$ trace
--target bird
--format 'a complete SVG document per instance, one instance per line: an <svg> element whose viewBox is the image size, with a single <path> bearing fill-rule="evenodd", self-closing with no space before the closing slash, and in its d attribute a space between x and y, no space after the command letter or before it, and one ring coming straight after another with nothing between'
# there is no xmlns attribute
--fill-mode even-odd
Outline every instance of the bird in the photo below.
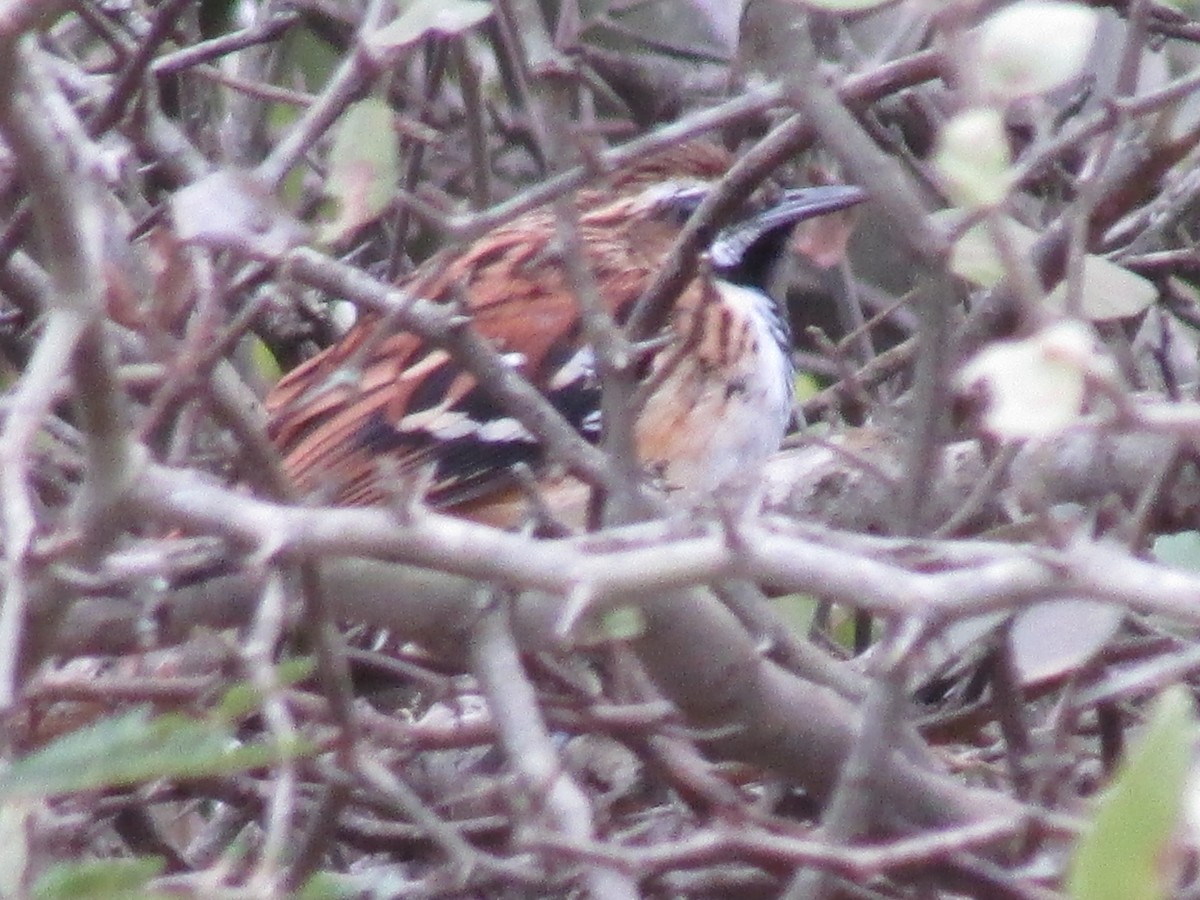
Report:
<svg viewBox="0 0 1200 900"><path fill-rule="evenodd" d="M422 482L424 502L434 508L504 529L527 525L535 513L560 528L580 529L594 518L593 489L549 458L537 436L501 406L448 351L407 332L388 333L386 320L368 315L338 340L282 377L267 397L268 431L292 480L302 491L338 505L378 505L396 497L399 476ZM856 206L866 193L854 185L824 185L787 191L718 231L696 273L673 300L661 335L642 344L636 367L645 391L632 425L638 460L648 483L696 501L757 470L781 443L792 415L793 369L787 317L766 291L766 281L795 223ZM589 345L556 237L556 214L545 208L528 212L487 233L448 260L433 258L398 284L410 295L454 305L509 366L529 380L584 439L597 444L604 435L596 351ZM577 225L583 255L605 309L618 325L625 322L690 216L729 168L733 156L713 143L680 144L612 175L605 184L576 193Z"/></svg>

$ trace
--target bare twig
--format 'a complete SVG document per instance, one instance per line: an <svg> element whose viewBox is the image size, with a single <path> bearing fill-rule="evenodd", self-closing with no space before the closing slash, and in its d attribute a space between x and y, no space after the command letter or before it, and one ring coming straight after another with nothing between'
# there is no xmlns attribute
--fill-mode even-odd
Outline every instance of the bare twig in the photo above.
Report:
<svg viewBox="0 0 1200 900"><path fill-rule="evenodd" d="M472 666L489 700L507 756L529 796L525 799L535 810L543 809L549 830L570 840L585 843L593 841L596 835L591 806L586 795L563 766L539 709L534 689L524 673L501 600L494 598L480 617L471 645ZM591 896L607 900L639 897L635 881L613 868L602 865L585 865L581 877Z"/></svg>

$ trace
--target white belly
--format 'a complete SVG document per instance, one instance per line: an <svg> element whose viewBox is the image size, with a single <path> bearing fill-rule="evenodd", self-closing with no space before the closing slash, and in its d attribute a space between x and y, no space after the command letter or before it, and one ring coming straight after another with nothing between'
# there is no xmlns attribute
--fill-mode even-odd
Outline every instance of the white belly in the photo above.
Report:
<svg viewBox="0 0 1200 900"><path fill-rule="evenodd" d="M720 331L725 341L706 341L700 354L686 352L666 366L675 366L648 403L639 425L639 443L644 461L670 487L696 496L716 492L726 486L755 484L765 460L778 449L791 418L793 372L790 359L780 343L783 336L771 298L758 291L721 282L725 321Z"/></svg>
<svg viewBox="0 0 1200 900"><path fill-rule="evenodd" d="M740 481L743 475L757 479L762 466L768 457L779 449L792 415L794 372L790 357L780 345L781 336L774 301L761 291L723 282L721 289L727 302L746 318L752 331L756 353L745 358L740 374L744 388L726 401L721 427L715 435L709 454L709 476L696 478L695 488L704 491L714 490L733 479Z"/></svg>

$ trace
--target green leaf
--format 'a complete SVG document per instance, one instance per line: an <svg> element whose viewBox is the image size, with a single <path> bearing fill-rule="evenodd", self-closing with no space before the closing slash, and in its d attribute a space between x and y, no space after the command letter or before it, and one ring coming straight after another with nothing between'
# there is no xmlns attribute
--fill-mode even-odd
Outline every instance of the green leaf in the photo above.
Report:
<svg viewBox="0 0 1200 900"><path fill-rule="evenodd" d="M1196 733L1196 719L1192 701L1185 687L1177 685L1166 690L1155 704L1146 730L1099 802L1090 828L1083 834L1075 850L1068 882L1069 894L1075 900L1157 900L1168 895L1168 884L1164 864L1170 857L1170 844L1180 816Z"/></svg>
<svg viewBox="0 0 1200 900"><path fill-rule="evenodd" d="M327 873L318 872L314 874L294 896L294 900L338 900L355 896L360 896L360 892L349 887L339 879Z"/></svg>
<svg viewBox="0 0 1200 900"><path fill-rule="evenodd" d="M267 384L274 384L282 375L282 369L277 358L270 348L256 335L250 334L242 339L248 342L249 356L252 361L255 374Z"/></svg>
<svg viewBox="0 0 1200 900"><path fill-rule="evenodd" d="M394 130L392 109L380 99L368 98L349 107L338 124L330 154L326 193L337 205L336 217L321 230L321 240L328 243L347 237L363 225L373 220L389 206L395 194L400 168L398 141Z"/></svg>
<svg viewBox="0 0 1200 900"><path fill-rule="evenodd" d="M1172 567L1194 571L1200 571L1200 532L1193 530L1173 534L1161 535L1155 538L1152 548L1153 557L1158 561Z"/></svg>
<svg viewBox="0 0 1200 900"><path fill-rule="evenodd" d="M856 13L878 8L893 0L793 0L800 5L825 12L842 13Z"/></svg>
<svg viewBox="0 0 1200 900"><path fill-rule="evenodd" d="M333 75L341 61L341 52L308 28L295 27L288 30L277 46L280 55L278 82L318 94ZM267 108L266 123L270 133L280 133L291 128L305 110L297 104L282 101L270 103ZM291 167L279 189L279 195L293 208L297 208L305 194L305 184L308 173L307 165L297 165Z"/></svg>
<svg viewBox="0 0 1200 900"><path fill-rule="evenodd" d="M1103 257L1088 253L1083 259L1080 313L1090 321L1107 321L1130 317L1141 313L1157 300L1158 291L1154 283ZM981 223L969 228L953 246L950 265L955 274L981 287L992 287L1005 276L1005 268L986 224ZM1039 236L1036 231L1007 216L1001 216L999 221L1019 254L1028 255ZM1046 298L1047 308L1062 312L1066 305L1067 286L1061 282ZM935 221L952 222L960 213L954 210L944 210L934 214Z"/></svg>
<svg viewBox="0 0 1200 900"><path fill-rule="evenodd" d="M252 713L259 711L262 706L262 692L249 682L243 681L231 686L217 705L216 714L224 721L235 722ZM308 678L315 669L315 661L313 657L298 657L283 661L276 666L274 674L274 682L280 687L292 686Z"/></svg>
<svg viewBox="0 0 1200 900"><path fill-rule="evenodd" d="M198 721L176 714L151 717L146 710L136 710L108 718L64 736L16 762L0 775L0 800L51 796L70 792L136 784L160 778L192 778L234 773L268 765L284 754L292 756L310 752L307 745L239 744L224 725L209 721Z"/></svg>
<svg viewBox="0 0 1200 900"><path fill-rule="evenodd" d="M341 61L341 55L330 43L307 28L295 28L289 30L283 39L281 67L285 83L295 84L310 92L319 92L329 81ZM285 120L271 119L272 126L283 127L292 123L299 115L301 109L293 104L279 104L287 111Z"/></svg>
<svg viewBox="0 0 1200 900"><path fill-rule="evenodd" d="M793 378L793 390L796 401L801 403L817 395L822 389L823 385L815 376L807 372L798 371Z"/></svg>
<svg viewBox="0 0 1200 900"><path fill-rule="evenodd" d="M963 232L952 248L950 262L951 272L979 287L992 288L1006 276L1005 266L986 223L978 222ZM1037 233L1009 216L999 216L1000 227L1004 228L1018 254L1027 256L1037 237ZM931 219L955 230L965 211L952 208L933 212Z"/></svg>
<svg viewBox="0 0 1200 900"><path fill-rule="evenodd" d="M994 207L1003 202L1012 184L1011 159L1002 115L999 110L989 107L976 107L963 110L945 123L939 135L933 162L945 185L947 193L956 204L972 209Z"/></svg>
<svg viewBox="0 0 1200 900"><path fill-rule="evenodd" d="M600 625L605 639L612 640L630 640L638 638L645 632L646 626L644 613L637 606L627 605L613 608L604 612L600 618Z"/></svg>
<svg viewBox="0 0 1200 900"><path fill-rule="evenodd" d="M792 633L800 637L806 637L814 626L821 601L808 594L791 594L772 598L772 603L781 621L785 623ZM835 603L828 611L827 617L822 624L824 634L839 646L849 650L853 649L857 639L858 623L856 613L852 608ZM878 622L872 624L872 635L878 631Z"/></svg>
<svg viewBox="0 0 1200 900"><path fill-rule="evenodd" d="M1024 338L996 341L982 349L963 366L958 375L958 383L967 391L982 388L987 402L983 415L983 425L997 437L1016 440L1047 437L1076 423L1082 412L1087 378L1103 362L1090 327L1073 320L1063 320Z"/></svg>
<svg viewBox="0 0 1200 900"><path fill-rule="evenodd" d="M384 51L400 49L416 43L431 34L446 36L459 34L479 24L491 15L491 4L482 0L412 0L394 20L370 36L369 43L374 49Z"/></svg>
<svg viewBox="0 0 1200 900"><path fill-rule="evenodd" d="M743 3L724 0L643 0L636 3L593 3L581 10L584 21L579 40L583 45L635 57L651 54L698 65L709 63L727 65L737 54L739 27Z"/></svg>
<svg viewBox="0 0 1200 900"><path fill-rule="evenodd" d="M1015 98L1043 93L1066 83L1081 72L1095 38L1098 21L1098 13L1080 4L1050 0L1023 0L998 11L982 23L978 36L978 74L984 87L1003 98Z"/></svg>
<svg viewBox="0 0 1200 900"><path fill-rule="evenodd" d="M1194 18L1200 14L1200 0L1157 0L1165 7L1175 10L1184 15L1190 18Z"/></svg>
<svg viewBox="0 0 1200 900"><path fill-rule="evenodd" d="M793 634L800 636L806 636L811 629L818 605L817 599L810 595L804 594L790 594L773 598L772 603L781 619L786 623Z"/></svg>
<svg viewBox="0 0 1200 900"><path fill-rule="evenodd" d="M99 897L110 900L146 900L168 896L164 894L147 892L147 884L161 873L164 867L163 860L157 856L128 859L91 860L55 864L40 876L33 887L31 894L34 900L88 900Z"/></svg>
<svg viewBox="0 0 1200 900"><path fill-rule="evenodd" d="M0 803L0 897L19 897L26 885L26 879L31 861L29 844L30 820L35 814L33 804L17 803Z"/></svg>

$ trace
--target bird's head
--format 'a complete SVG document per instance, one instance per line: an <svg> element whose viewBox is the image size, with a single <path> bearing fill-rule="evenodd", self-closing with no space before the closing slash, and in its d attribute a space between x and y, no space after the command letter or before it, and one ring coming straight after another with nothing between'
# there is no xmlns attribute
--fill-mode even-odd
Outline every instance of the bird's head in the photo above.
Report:
<svg viewBox="0 0 1200 900"><path fill-rule="evenodd" d="M719 227L706 249L713 271L722 279L757 288L763 287L793 228L799 223L850 208L868 199L865 191L857 186L833 184L778 191L767 197L757 195L742 202L734 220ZM600 229L615 227L634 233L628 244L645 249L648 254L661 254L675 241L707 199L720 188L719 176L705 171L651 181L640 178L621 183L626 190L593 205L585 219Z"/></svg>

